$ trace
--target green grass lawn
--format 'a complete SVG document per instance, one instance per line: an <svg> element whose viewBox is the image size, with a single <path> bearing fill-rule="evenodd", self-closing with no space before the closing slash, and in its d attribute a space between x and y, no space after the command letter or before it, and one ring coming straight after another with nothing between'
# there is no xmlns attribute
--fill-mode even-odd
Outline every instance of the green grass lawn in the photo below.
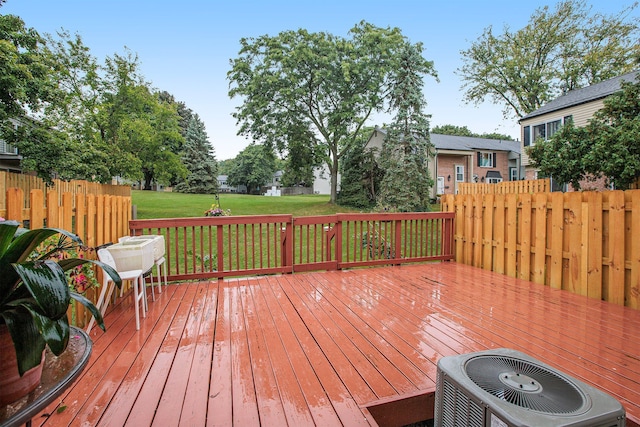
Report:
<svg viewBox="0 0 640 427"><path fill-rule="evenodd" d="M270 197L255 195L233 194L220 194L220 201L221 209L230 210L232 215L292 214L297 217L302 216L327 215L338 213L359 212L351 208L329 204L329 195L311 195ZM209 209L215 201L214 195L190 194L134 190L132 190L132 203L137 207L137 219L192 217L204 216L204 212Z"/></svg>

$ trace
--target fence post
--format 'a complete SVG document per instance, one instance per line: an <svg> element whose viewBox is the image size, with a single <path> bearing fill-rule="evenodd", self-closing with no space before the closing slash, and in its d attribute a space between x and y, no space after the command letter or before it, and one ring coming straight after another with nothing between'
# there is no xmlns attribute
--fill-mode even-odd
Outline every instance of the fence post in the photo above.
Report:
<svg viewBox="0 0 640 427"><path fill-rule="evenodd" d="M18 221L22 226L22 212L24 204L24 193L22 189L18 188L8 188L6 192L6 198L7 206L6 210L7 214L7 218L5 219Z"/></svg>
<svg viewBox="0 0 640 427"><path fill-rule="evenodd" d="M44 227L44 195L42 189L34 189L30 191L30 216L29 229L36 229Z"/></svg>

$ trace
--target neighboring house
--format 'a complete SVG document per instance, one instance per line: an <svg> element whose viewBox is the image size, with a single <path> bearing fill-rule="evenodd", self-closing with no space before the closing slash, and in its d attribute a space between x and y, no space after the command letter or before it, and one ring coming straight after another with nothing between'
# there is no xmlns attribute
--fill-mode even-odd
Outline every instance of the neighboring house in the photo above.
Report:
<svg viewBox="0 0 640 427"><path fill-rule="evenodd" d="M247 193L247 189L245 185L233 186L228 186L228 175L218 175L217 178L219 189L219 193Z"/></svg>
<svg viewBox="0 0 640 427"><path fill-rule="evenodd" d="M314 168L313 194L331 195L331 184L330 173L328 168L324 163L322 166ZM342 175L338 174L338 180L337 191L341 190L340 189L340 181Z"/></svg>
<svg viewBox="0 0 640 427"><path fill-rule="evenodd" d="M219 189L219 193L247 193L247 189L245 185L232 186L228 185L228 175L218 175L217 178ZM265 183L263 187L271 190L274 186L278 190L281 186L281 182L284 171L280 170L274 173L272 177L271 181Z"/></svg>
<svg viewBox="0 0 640 427"><path fill-rule="evenodd" d="M272 180L270 183L266 183L265 186L269 188L277 187L275 188L279 189L282 185L281 183L284 172L283 170L277 170L273 175Z"/></svg>
<svg viewBox="0 0 640 427"><path fill-rule="evenodd" d="M12 145L7 143L3 140L0 140L0 170L8 171L18 173L22 172L20 163L21 163L22 156L18 154L18 151L16 147Z"/></svg>
<svg viewBox="0 0 640 427"><path fill-rule="evenodd" d="M569 91L520 119L522 147L522 163L525 179L538 179L537 171L531 164L525 148L534 145L538 139L549 139L559 130L561 126L570 121L576 126L582 127L588 124L594 113L603 107L605 98L620 90L622 81L635 82L640 71L636 71L583 88Z"/></svg>
<svg viewBox="0 0 640 427"><path fill-rule="evenodd" d="M435 149L435 155L428 163L429 173L436 183L432 191L432 197L444 194L456 194L458 190L458 184L462 182L495 183L521 179L520 166L520 143L516 141L506 141L483 138L435 134L431 133L429 137ZM379 154L386 135L385 130L377 127L367 143L367 148L375 148Z"/></svg>
<svg viewBox="0 0 640 427"><path fill-rule="evenodd" d="M16 173L22 172L21 164L22 156L18 153L18 149L13 145L8 143L0 138L0 170L8 171ZM13 126L17 128L19 125L20 121L13 119L9 119Z"/></svg>

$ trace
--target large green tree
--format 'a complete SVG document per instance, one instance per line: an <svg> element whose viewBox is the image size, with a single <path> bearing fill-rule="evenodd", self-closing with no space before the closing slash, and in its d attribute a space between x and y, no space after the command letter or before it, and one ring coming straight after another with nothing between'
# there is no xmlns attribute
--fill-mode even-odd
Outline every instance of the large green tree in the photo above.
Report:
<svg viewBox="0 0 640 427"><path fill-rule="evenodd" d="M392 122L387 128L387 133L380 157L380 162L385 174L380 185L380 192L378 198L378 205L383 208L405 212L427 210L429 202L429 191L433 184L427 166L429 158L433 156L433 147L430 142L429 117L424 111L426 104L423 93L424 75L435 74L432 63L422 58L422 44L411 45L407 44L401 52L399 65L391 80L390 108L397 112Z"/></svg>
<svg viewBox="0 0 640 427"><path fill-rule="evenodd" d="M286 187L298 186L301 185L307 187L312 186L314 181L314 168L322 164L318 159L319 156L315 153L317 147L307 142L313 140L313 135L309 134L309 128L301 128L299 129L293 129L288 136L287 147L287 154L284 160L284 174L282 178L282 185Z"/></svg>
<svg viewBox="0 0 640 427"><path fill-rule="evenodd" d="M586 127L575 127L571 124L566 125L549 140L538 140L527 150L533 165L538 168L543 176L550 176L560 182L571 183L574 188L580 189L583 183L603 176L618 189L627 189L640 178L640 78L634 83L622 82L622 90L605 99L603 108L596 112Z"/></svg>
<svg viewBox="0 0 640 427"><path fill-rule="evenodd" d="M557 4L555 11L546 6L536 10L525 27L513 32L506 26L502 34L495 34L491 27L486 28L481 36L471 44L470 48L461 52L464 65L458 71L462 78L466 101L476 103L484 102L486 98L504 106L504 117L521 117L537 109L564 91L587 86L631 71L636 67L640 52L638 20L631 15L638 2L614 15L609 16L593 12L585 0L566 0Z"/></svg>
<svg viewBox="0 0 640 427"><path fill-rule="evenodd" d="M236 156L230 169L227 182L231 186L245 185L247 189L247 192L255 194L260 192L261 188L272 180L273 175L276 170L276 160L272 150L268 146L255 144L250 144Z"/></svg>
<svg viewBox="0 0 640 427"><path fill-rule="evenodd" d="M491 133L483 133L481 134L475 133L470 130L465 126L461 126L446 124L447 125L434 126L431 130L431 134L449 135L474 137L490 139L503 140L510 141L514 139L508 135L495 132Z"/></svg>
<svg viewBox="0 0 640 427"><path fill-rule="evenodd" d="M183 141L179 125L178 105L170 100L164 101L140 75L138 57L130 53L106 58L104 65L99 65L79 36L62 31L56 36L40 37L35 30L26 29L18 17L0 15L0 53L3 57L0 76L1 93L0 122L3 139L16 144L22 156L22 169L36 172L45 179L55 176L65 179L84 179L108 183L114 176L145 181L147 189L152 181L169 184L172 178L187 174L179 156Z"/></svg>
<svg viewBox="0 0 640 427"><path fill-rule="evenodd" d="M308 128L308 145L314 147L313 152L320 154L331 175L331 202L335 202L340 158L354 142L358 133L373 112L383 111L390 77L398 62L398 54L407 42L398 28L378 28L364 21L350 30L348 39L325 33L310 33L305 30L283 32L274 37L266 35L257 38L241 39L239 57L233 60L228 75L231 85L230 96L243 98L234 116L240 125L240 133L250 136L255 140L285 151L291 133Z"/></svg>
<svg viewBox="0 0 640 427"><path fill-rule="evenodd" d="M175 186L175 191L187 193L208 194L214 194L218 192L217 169L217 164L213 149L208 139L204 123L200 119L195 113L192 117L186 133L186 138L182 157L185 165L189 172L186 178L181 182Z"/></svg>
<svg viewBox="0 0 640 427"><path fill-rule="evenodd" d="M169 101L161 101L158 93L152 92L150 86L139 73L139 63L136 55L129 53L125 55L114 55L106 59L105 68L104 90L98 113L97 121L99 137L113 157L111 174L123 176L127 178L144 180L144 189L150 189L153 181L162 184L170 184L174 176L185 177L187 172L179 156L184 140L180 132L179 117L176 104Z"/></svg>
<svg viewBox="0 0 640 427"><path fill-rule="evenodd" d="M29 141L53 138L62 149L65 142L59 139L59 135L48 127L32 120L31 116L43 114L48 105L55 105L61 99L56 77L59 67L51 54L46 48L46 41L35 29L27 28L19 17L12 15L0 15L0 139L15 145L21 150ZM49 150L54 159L62 159L55 150Z"/></svg>

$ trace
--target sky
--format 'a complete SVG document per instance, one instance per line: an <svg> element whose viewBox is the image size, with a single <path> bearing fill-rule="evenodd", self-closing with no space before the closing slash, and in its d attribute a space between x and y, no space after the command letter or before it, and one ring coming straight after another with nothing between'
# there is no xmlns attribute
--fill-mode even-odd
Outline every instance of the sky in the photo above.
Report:
<svg viewBox="0 0 640 427"><path fill-rule="evenodd" d="M537 8L549 5L553 10L557 1L484 0L321 0L232 0L228 1L212 0L7 0L0 13L17 15L30 27L42 34L54 34L62 29L79 36L101 64L107 56L126 53L126 48L139 56L141 72L153 88L168 92L201 117L218 160L233 158L252 141L237 134L238 127L232 114L241 102L228 97L230 60L238 56L240 39L265 35L276 36L279 32L303 28L311 32L326 32L346 38L350 29L363 20L379 27L398 27L412 43L423 42L425 59L432 61L440 81L426 77L424 91L427 104L426 113L431 115L431 127L448 124L467 127L474 133L503 133L519 139L519 127L515 118L505 119L502 112L503 108L488 101L479 105L465 103L461 77L456 72L463 64L460 52L469 48L482 34L484 29L491 26L498 35L507 26L512 30L523 28ZM589 0L593 12L610 14L619 12L631 4L632 0ZM367 125L382 125L391 121L391 117L376 116ZM636 9L633 15L640 16Z"/></svg>

